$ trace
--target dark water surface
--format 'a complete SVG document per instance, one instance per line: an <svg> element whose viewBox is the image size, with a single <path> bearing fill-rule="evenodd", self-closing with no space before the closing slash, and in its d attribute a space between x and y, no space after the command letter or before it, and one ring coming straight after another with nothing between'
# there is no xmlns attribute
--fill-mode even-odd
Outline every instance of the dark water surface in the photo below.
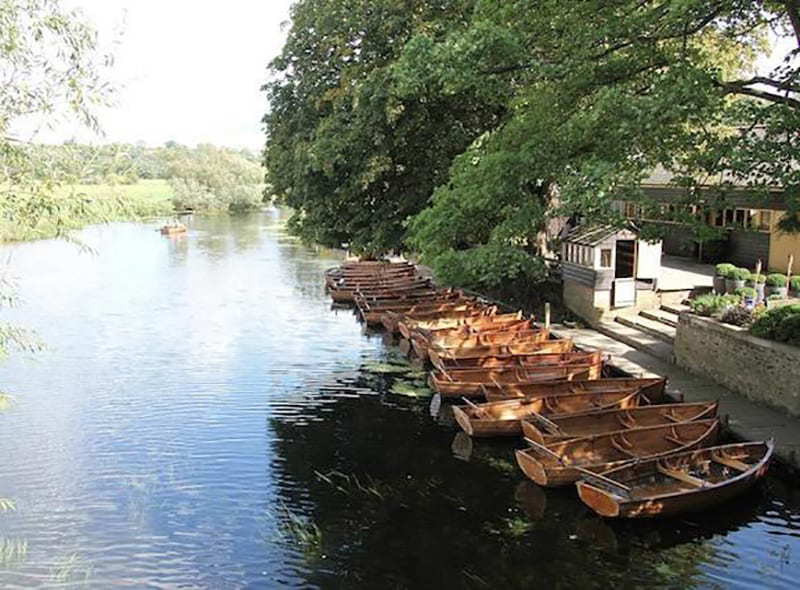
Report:
<svg viewBox="0 0 800 590"><path fill-rule="evenodd" d="M40 242L10 249L24 305L3 315L37 330L50 349L30 359L18 355L0 366L0 388L16 395L16 404L0 414L0 497L13 501L16 509L0 513L0 587L183 588L486 588L681 587L796 588L800 577L800 494L797 483L775 477L747 496L708 514L663 522L609 522L594 516L578 501L573 490L543 490L524 480L513 463L514 442L474 442L456 433L445 412L433 418L428 399L394 393L418 393L421 373L400 365L399 354L378 335L366 336L350 311L334 311L322 288L322 271L337 262L337 254L306 249L285 235L277 210L244 218L195 219L188 236L170 240L153 231L155 225L121 224L88 230L82 235L98 254L82 254L66 243Z"/></svg>

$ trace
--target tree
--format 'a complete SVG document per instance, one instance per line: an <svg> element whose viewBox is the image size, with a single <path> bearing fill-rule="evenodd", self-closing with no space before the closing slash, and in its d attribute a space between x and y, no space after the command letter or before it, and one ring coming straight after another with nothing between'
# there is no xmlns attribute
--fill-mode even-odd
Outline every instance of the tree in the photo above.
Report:
<svg viewBox="0 0 800 590"><path fill-rule="evenodd" d="M41 169L37 172L35 153L22 139L13 135L13 128L22 121L41 118L50 124L61 117L73 117L92 127L97 127L93 109L107 100L113 90L104 80L104 70L111 65L110 57L99 52L96 33L77 11L64 11L56 0L0 0L0 222L34 231L45 216L59 228L63 227L67 218L86 205L80 198L67 199L54 197L53 188L59 179L51 173L42 176ZM5 354L11 346L28 350L32 342L21 329L0 323L0 355ZM13 300L13 292L5 281L0 288L0 304L7 305Z"/></svg>
<svg viewBox="0 0 800 590"><path fill-rule="evenodd" d="M301 0L292 9L292 26L282 53L271 65L273 80L265 86L271 109L264 119L267 135L265 162L272 191L295 211L290 227L306 240L337 247L345 244L359 253L375 254L403 247L406 219L426 206L433 187L445 181L452 157L462 152L482 130L495 124L500 113L496 104L485 102L472 90L422 99L411 95L407 100L399 89L403 82L393 64L409 38L422 32L434 39L466 24L474 1L391 0Z"/></svg>
<svg viewBox="0 0 800 590"><path fill-rule="evenodd" d="M533 279L542 270L537 259L548 253L546 231L553 218L575 216L600 222L623 223L611 207L612 200L633 200L652 207L637 186L646 173L659 165L675 172L687 189L686 203L699 204L696 187L721 177L722 169L733 169L741 181L762 189L777 182L786 188L789 199L797 199L797 111L793 92L798 69L787 66L768 77L745 74L763 45L765 27L785 25L797 33L796 2L709 1L653 2L634 0L588 0L566 3L555 0L538 1L534 11L526 1L480 2L468 27L437 42L412 39L400 61L420 85L447 90L497 86L509 88L508 117L455 160L448 182L436 188L432 206L411 221L411 242L438 271L455 281L470 284L493 283L527 274ZM744 125L751 133L733 132Z"/></svg>

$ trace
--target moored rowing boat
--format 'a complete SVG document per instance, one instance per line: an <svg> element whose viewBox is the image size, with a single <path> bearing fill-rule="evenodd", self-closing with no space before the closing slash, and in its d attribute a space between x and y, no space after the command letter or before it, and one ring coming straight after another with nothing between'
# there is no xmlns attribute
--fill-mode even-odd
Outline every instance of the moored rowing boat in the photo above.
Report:
<svg viewBox="0 0 800 590"><path fill-rule="evenodd" d="M577 438L546 445L550 453L545 453L533 446L516 452L517 461L524 474L541 486L561 486L575 482L583 476L576 467L602 473L631 461L652 458L715 444L719 429L718 419L711 419L617 431L601 435ZM559 461L550 454L558 455Z"/></svg>
<svg viewBox="0 0 800 590"><path fill-rule="evenodd" d="M642 406L630 408L596 409L588 411L549 417L547 421L538 420L535 416L529 419L524 418L521 423L523 436L541 444L549 444L560 440L605 434L622 429L630 429L649 426L665 425L713 418L717 416L718 402L695 402Z"/></svg>
<svg viewBox="0 0 800 590"><path fill-rule="evenodd" d="M602 477L618 482L617 486L602 482L583 480L577 482L578 495L586 505L602 516L630 518L663 517L705 510L740 495L759 481L766 474L774 448L774 441L727 444L637 462L605 472Z"/></svg>
<svg viewBox="0 0 800 590"><path fill-rule="evenodd" d="M500 384L488 383L483 386L483 393L488 401L501 401L507 399L521 398L533 396L552 395L558 393L586 393L596 391L614 391L636 389L640 389L647 398L649 403L659 403L665 399L666 378L601 378L590 380L573 380L566 382L541 384L512 383Z"/></svg>
<svg viewBox="0 0 800 590"><path fill-rule="evenodd" d="M523 433L521 421L532 416L555 416L594 409L633 408L639 405L640 397L637 391L623 392L576 394L569 394L529 399L504 401L452 407L457 422L468 435L480 437L509 436L518 436Z"/></svg>

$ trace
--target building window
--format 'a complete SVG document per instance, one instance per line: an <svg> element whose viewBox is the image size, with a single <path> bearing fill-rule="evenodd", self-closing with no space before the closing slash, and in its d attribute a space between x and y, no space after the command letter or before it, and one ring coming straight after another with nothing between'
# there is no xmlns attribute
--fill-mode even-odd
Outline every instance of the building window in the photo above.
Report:
<svg viewBox="0 0 800 590"><path fill-rule="evenodd" d="M612 268L612 249L602 249L600 255L600 268Z"/></svg>

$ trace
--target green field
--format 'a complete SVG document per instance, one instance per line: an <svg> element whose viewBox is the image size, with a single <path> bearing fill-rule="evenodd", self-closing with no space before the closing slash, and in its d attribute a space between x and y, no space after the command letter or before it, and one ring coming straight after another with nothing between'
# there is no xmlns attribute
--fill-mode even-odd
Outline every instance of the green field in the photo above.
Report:
<svg viewBox="0 0 800 590"><path fill-rule="evenodd" d="M84 194L93 198L115 196L145 203L169 203L174 195L174 191L167 181L163 179L154 179L150 180L140 180L137 184L127 185L66 185L59 188L58 193L63 195L78 194Z"/></svg>
<svg viewBox="0 0 800 590"><path fill-rule="evenodd" d="M66 231L75 230L93 224L171 215L174 211L172 203L173 190L166 180L143 180L131 185L63 185L56 189L55 195L60 203L53 209L57 212L52 216L41 216L32 228L29 224L19 224L7 221L0 221L0 242L8 242L41 239L55 236Z"/></svg>

